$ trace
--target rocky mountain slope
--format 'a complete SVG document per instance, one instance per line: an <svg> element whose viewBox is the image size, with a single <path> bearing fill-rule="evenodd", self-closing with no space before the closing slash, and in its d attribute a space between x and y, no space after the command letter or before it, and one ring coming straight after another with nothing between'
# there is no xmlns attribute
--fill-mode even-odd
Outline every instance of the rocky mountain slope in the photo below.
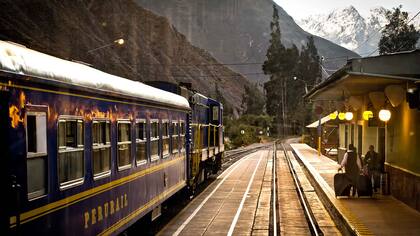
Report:
<svg viewBox="0 0 420 236"><path fill-rule="evenodd" d="M385 16L387 10L383 7L379 7L371 9L368 15L364 17L360 15L357 9L352 6L334 10L327 14L315 15L296 21L306 31L329 40L346 48L354 51L363 56L368 55L376 49L381 36L380 29L388 23L388 22ZM412 21L416 27L420 29L420 21L418 17ZM408 16L411 20L412 14Z"/></svg>
<svg viewBox="0 0 420 236"><path fill-rule="evenodd" d="M270 23L272 19L272 7L274 3L272 0L178 0L171 1L163 0L135 0L139 5L168 18L171 23L185 35L193 44L210 52L220 61L246 76L260 82L265 80L266 76L262 75L261 64L265 59L266 51L269 45L270 33ZM326 58L332 57L340 59L324 61L326 68L334 69L344 64L347 57L357 57L357 54L320 37L315 37L315 42L320 54ZM301 29L294 21L281 7L277 6L279 10L280 23L283 43L289 46L294 43L299 47L306 44L306 39L310 34Z"/></svg>
<svg viewBox="0 0 420 236"><path fill-rule="evenodd" d="M59 1L5 0L0 2L0 39L12 41L25 45L30 48L65 59L82 61L90 64L94 67L107 72L135 80L144 81L159 80L183 82L191 82L194 88L206 95L214 95L216 82L227 102L239 109L244 86L250 82L239 74L220 64L213 56L206 51L190 44L187 39L172 26L165 17L158 16L136 4L131 0L104 1L100 0ZM125 38L125 44L118 46L109 43L118 38ZM108 44L109 46L92 51L88 51Z"/></svg>

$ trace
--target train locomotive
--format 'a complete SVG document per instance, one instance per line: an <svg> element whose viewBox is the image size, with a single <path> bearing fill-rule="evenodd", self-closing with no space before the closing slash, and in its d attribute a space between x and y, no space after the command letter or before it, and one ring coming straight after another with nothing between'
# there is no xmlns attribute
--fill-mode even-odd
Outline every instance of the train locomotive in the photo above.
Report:
<svg viewBox="0 0 420 236"><path fill-rule="evenodd" d="M80 63L64 60L32 50L11 42L0 41L0 145L2 164L0 168L0 185L6 200L0 210L0 230L10 235L46 235L115 235L122 232L139 219L146 216L157 217L160 212L160 206L172 195L187 188L193 191L209 174L219 171L224 150L223 139L223 105L219 102L193 91L187 87L163 82L148 85L108 74Z"/></svg>

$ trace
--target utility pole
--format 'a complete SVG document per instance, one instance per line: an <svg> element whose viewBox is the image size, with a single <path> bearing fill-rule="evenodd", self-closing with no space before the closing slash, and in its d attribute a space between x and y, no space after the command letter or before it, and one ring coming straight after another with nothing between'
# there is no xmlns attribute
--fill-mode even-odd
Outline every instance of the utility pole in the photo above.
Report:
<svg viewBox="0 0 420 236"><path fill-rule="evenodd" d="M282 82L281 90L282 107L282 134L284 138L285 135L285 106L286 108L285 102L286 98L285 100L285 80L283 77Z"/></svg>

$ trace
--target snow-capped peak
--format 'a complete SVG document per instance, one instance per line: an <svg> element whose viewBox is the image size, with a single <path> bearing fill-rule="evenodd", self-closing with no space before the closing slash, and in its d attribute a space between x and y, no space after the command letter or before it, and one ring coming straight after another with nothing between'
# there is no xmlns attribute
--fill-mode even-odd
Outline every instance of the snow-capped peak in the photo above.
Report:
<svg viewBox="0 0 420 236"><path fill-rule="evenodd" d="M335 9L329 13L310 16L296 22L304 29L304 30L315 35L325 38L333 42L356 52L364 56L376 50L381 35L380 31L388 22L386 15L387 9L380 6L370 9L369 13L366 17L361 16L356 8L352 6L350 6L343 8ZM411 22L418 28L420 27L420 19L415 19ZM409 14L409 20L413 15L414 14Z"/></svg>

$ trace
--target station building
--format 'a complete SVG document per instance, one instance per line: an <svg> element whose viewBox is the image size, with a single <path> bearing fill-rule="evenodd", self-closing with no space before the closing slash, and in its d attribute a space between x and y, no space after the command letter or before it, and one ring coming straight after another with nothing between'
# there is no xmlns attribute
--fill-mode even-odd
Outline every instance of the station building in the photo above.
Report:
<svg viewBox="0 0 420 236"><path fill-rule="evenodd" d="M332 122L338 125L338 160L341 161L346 149L351 142L356 148L358 153L363 156L367 152L370 145L374 145L375 149L384 160L384 168L388 176L390 194L420 212L420 72L420 50L404 52L363 58L350 59L345 66L308 92L305 97L323 108L323 116L329 116L328 122Z"/></svg>

